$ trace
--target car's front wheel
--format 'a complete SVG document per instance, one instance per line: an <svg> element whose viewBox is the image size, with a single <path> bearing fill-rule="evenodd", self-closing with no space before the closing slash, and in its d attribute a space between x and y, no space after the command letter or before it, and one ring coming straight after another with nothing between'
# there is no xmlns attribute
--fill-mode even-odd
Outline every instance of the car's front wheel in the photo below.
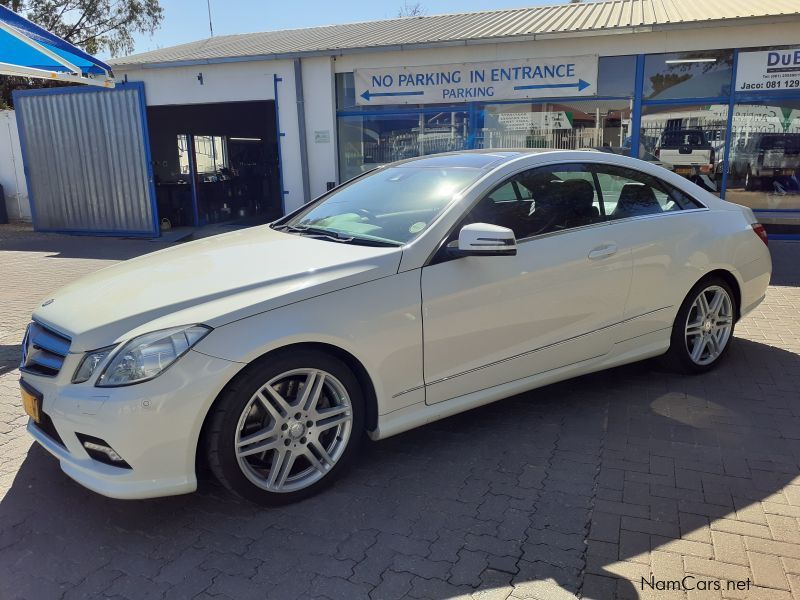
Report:
<svg viewBox="0 0 800 600"><path fill-rule="evenodd" d="M711 277L700 282L690 291L677 314L673 327L670 348L665 357L668 364L680 371L690 373L703 373L715 367L727 352L732 338L738 309L735 296L730 286L723 278Z"/></svg>
<svg viewBox="0 0 800 600"><path fill-rule="evenodd" d="M210 418L206 443L210 467L221 483L244 498L265 505L275 505L296 501L314 494L329 484L344 470L354 457L363 432L363 396L357 379L349 367L337 358L318 351L299 350L295 352L269 356L256 362L228 386L215 404Z"/></svg>

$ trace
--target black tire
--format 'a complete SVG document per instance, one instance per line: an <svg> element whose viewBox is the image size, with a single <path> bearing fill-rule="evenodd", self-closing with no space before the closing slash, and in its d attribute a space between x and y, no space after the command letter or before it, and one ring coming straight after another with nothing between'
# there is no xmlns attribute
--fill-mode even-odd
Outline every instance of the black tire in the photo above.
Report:
<svg viewBox="0 0 800 600"><path fill-rule="evenodd" d="M680 373L691 374L699 374L708 372L717 366L726 355L731 345L739 309L734 291L724 278L716 276L712 276L703 279L691 289L677 313L671 334L670 348L662 358L662 363L669 369ZM686 335L686 330L688 319L694 304L701 292L714 287L720 288L726 292L730 301L732 315L730 332L720 353L710 362L706 364L700 364L692 359Z"/></svg>
<svg viewBox="0 0 800 600"><path fill-rule="evenodd" d="M210 469L222 485L245 499L266 506L275 506L295 502L316 494L331 484L349 467L356 455L364 434L364 403L362 391L356 377L348 366L337 358L323 352L312 350L300 350L270 355L252 363L227 386L215 403L209 416L205 438L206 452ZM237 458L235 441L243 412L258 391L265 389L266 383L279 376L300 369L312 369L322 371L332 376L344 389L349 397L352 419L348 438L343 451L335 463L319 480L301 489L281 492L268 490L255 484L245 473ZM296 463L289 470L302 468L303 463Z"/></svg>
<svg viewBox="0 0 800 600"><path fill-rule="evenodd" d="M754 191L760 189L761 185L760 179L751 175L751 169L749 165L746 170L745 176L744 185L745 190L750 191Z"/></svg>

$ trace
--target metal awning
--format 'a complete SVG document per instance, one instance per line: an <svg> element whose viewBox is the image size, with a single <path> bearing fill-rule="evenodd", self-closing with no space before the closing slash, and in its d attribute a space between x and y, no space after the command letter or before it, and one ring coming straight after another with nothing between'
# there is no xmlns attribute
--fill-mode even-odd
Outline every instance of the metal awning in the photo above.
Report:
<svg viewBox="0 0 800 600"><path fill-rule="evenodd" d="M64 40L31 22L0 4L0 75L11 75L81 83L110 88L115 86L111 67Z"/></svg>

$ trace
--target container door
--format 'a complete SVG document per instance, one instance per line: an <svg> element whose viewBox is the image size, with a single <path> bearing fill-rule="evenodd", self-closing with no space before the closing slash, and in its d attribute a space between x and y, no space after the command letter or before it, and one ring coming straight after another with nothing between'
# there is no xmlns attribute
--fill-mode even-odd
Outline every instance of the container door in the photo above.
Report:
<svg viewBox="0 0 800 600"><path fill-rule="evenodd" d="M35 230L101 235L157 236L159 232L148 137L143 84L128 83L111 90L88 88L66 88L22 91L14 95Z"/></svg>

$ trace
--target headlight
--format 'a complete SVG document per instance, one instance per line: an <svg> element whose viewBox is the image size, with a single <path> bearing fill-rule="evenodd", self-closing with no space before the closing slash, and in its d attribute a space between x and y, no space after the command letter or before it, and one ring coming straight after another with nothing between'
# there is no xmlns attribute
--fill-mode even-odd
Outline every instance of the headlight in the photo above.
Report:
<svg viewBox="0 0 800 600"><path fill-rule="evenodd" d="M72 379L72 383L82 383L90 379L96 368L103 363L116 346L109 346L109 347L86 353Z"/></svg>
<svg viewBox="0 0 800 600"><path fill-rule="evenodd" d="M96 386L101 387L114 387L138 383L152 379L164 371L212 330L203 324L166 329L142 335L126 343L112 358L99 377Z"/></svg>

